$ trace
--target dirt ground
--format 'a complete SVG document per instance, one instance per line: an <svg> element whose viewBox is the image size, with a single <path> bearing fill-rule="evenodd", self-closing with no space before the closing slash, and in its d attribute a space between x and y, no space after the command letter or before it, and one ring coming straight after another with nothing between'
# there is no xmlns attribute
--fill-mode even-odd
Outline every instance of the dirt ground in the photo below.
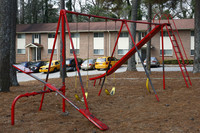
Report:
<svg viewBox="0 0 200 133"><path fill-rule="evenodd" d="M107 96L103 90L101 96L97 96L100 87L97 82L96 86L93 88L93 81L89 81L89 86L86 90L88 91L88 103L90 112L108 126L109 126L109 130L103 132L112 133L129 133L148 132L152 133L159 132L190 132L194 133L200 131L200 74L194 74L190 73L190 77L192 82L192 87L187 88L180 72L166 72L166 89L163 91L162 72L152 72L151 76L153 84L160 100L160 102L157 101L153 91L151 88L151 94L148 93L146 87L146 77L144 72L126 72L115 74L115 82L114 79L114 75L109 76L105 85L106 88L110 90L114 85L116 88L116 94L112 96ZM60 96L53 92L45 95L45 98L42 111L38 111L41 99L41 95L26 97L24 97L18 100L15 106L15 125L11 126L11 108L12 102L17 95L35 91L39 91L43 89L43 84L37 81L30 81L28 82L20 82L20 86L10 88L10 92L6 93L0 93L0 133L50 133L60 132L69 133L98 133L102 131L95 126L69 104L66 105L66 110L70 113L68 114L62 112L62 100ZM85 108L83 103L76 100L74 95L76 93L81 96L80 84L76 90L75 88L75 77L70 78L66 78L66 96L75 104L80 108ZM50 79L49 82L59 88L61 85L61 79ZM86 76L83 76L84 85L86 85Z"/></svg>

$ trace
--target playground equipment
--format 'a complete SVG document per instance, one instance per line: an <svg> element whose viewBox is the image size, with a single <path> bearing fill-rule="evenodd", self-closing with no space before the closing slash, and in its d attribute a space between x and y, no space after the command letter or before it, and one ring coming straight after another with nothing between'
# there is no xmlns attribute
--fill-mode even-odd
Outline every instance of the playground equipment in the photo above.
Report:
<svg viewBox="0 0 200 133"><path fill-rule="evenodd" d="M172 16L169 14L164 14L159 17L159 23L161 23L161 19L164 17L165 17L170 25L165 25L165 27L169 36L174 51L178 62L179 64L180 69L182 73L186 86L189 87L188 82L192 87L192 84L186 67L188 63L189 63L188 58L186 53L181 39L175 23ZM164 58L164 45L163 32L163 28L161 29L162 43L162 55L163 77L163 89L165 89L165 75ZM185 65L185 63L182 52L181 51L181 47L187 62ZM153 19L153 23L155 20L156 16L158 16L158 14L156 14ZM180 42L181 44L181 45L179 44ZM179 39L179 43L178 41Z"/></svg>
<svg viewBox="0 0 200 133"><path fill-rule="evenodd" d="M65 101L66 101L70 104L90 121L101 130L107 130L108 126L103 123L90 113L86 97L88 95L85 92L82 80L80 71L78 65L78 63L72 39L69 25L66 13L85 16L89 18L90 19L91 17L105 19L105 20L120 21L121 25L115 44L111 57L112 58L117 45L120 34L122 30L122 27L125 25L128 31L131 38L132 42L135 46L126 54L113 66L109 69L109 66L105 73L101 75L96 77L90 78L90 80L94 80L94 86L96 82L96 79L100 79L99 85L101 82L101 78L104 78L99 94L99 96L103 87L103 83L105 82L106 76L110 75L114 72L124 63L134 54L157 33L161 30L162 31L165 26L167 27L171 25L168 23L151 23L145 22L135 21L120 19L116 19L98 16L79 13L65 10L61 10L57 26L54 42L50 59L49 64L49 69L51 64L56 43L59 27L61 23L62 31L62 42L66 42L65 41L65 36L64 32L65 28L65 24L68 31L70 41L73 52L74 57L77 71L80 82L80 86L82 91L83 99L85 105L85 109L82 109L78 107L68 99L65 95L65 78L63 75L62 80L62 84L60 88L57 88L49 83L48 84L49 71L47 74L46 80L44 81L37 77L33 75L31 70L27 69L25 69L22 67L17 65L13 65L13 68L14 67L26 74L34 78L44 84L44 90L39 92L26 93L18 96L14 99L11 110L11 124L14 125L14 112L15 104L19 98L24 97L32 96L40 94L42 94L42 97L40 106L39 110L41 110L45 93L55 92L61 96L62 98L63 103L63 107L62 111L65 112ZM129 28L128 23L127 25L128 22L135 23L146 24L150 24L155 26L143 39L136 44L135 43L132 35ZM149 74L147 73L145 68L145 71L147 75L149 81L155 94L157 101L159 101L159 99L151 81ZM65 47L64 43L63 44L62 55L63 59L62 64L62 68L64 67L65 61ZM141 57L138 51L139 58L140 57L141 59ZM112 94L114 94L114 90ZM109 64L110 66L110 61ZM144 63L143 66L144 68ZM48 88L47 90L45 89Z"/></svg>
<svg viewBox="0 0 200 133"><path fill-rule="evenodd" d="M96 83L96 79L100 79L100 80L99 84L101 82L101 78L103 78L103 82L101 86L101 88L98 95L100 95L102 90L106 75L107 76L108 76L114 72L123 64L134 54L146 43L157 33L166 25L170 25L167 23L161 24L155 23L151 23L153 25L155 25L155 28L154 28L140 41L136 44L131 33L128 25L127 22L132 22L146 24L151 24L146 22L131 21L129 20L117 20L122 22L118 35L111 57L112 59L113 55L113 54L117 45L120 34L122 30L123 25L125 25L128 31L131 38L132 42L134 45L134 47L129 51L113 66L105 71L107 72L101 75L96 77L90 78L90 80L95 80L94 83L94 84ZM143 67L151 85L156 97L157 101L159 101L159 99L151 81L149 74L147 72L146 68L145 68L143 63L142 62ZM141 59L140 53L138 51L138 55ZM110 61L109 64L110 66Z"/></svg>
<svg viewBox="0 0 200 133"><path fill-rule="evenodd" d="M99 94L100 95L104 81L106 76L108 76L114 72L124 63L134 54L137 52L140 59L141 61L141 57L138 51L141 47L151 39L154 35L160 31L161 31L162 41L162 52L163 72L163 89L165 89L165 80L164 61L164 49L163 32L163 28L165 27L167 31L172 45L180 68L185 82L187 87L189 87L188 82L189 82L192 87L192 84L189 75L187 71L186 64L184 63L184 59L178 42L176 38L176 34L174 33L177 33L179 40L181 44L182 49L185 55L188 64L188 59L183 46L180 36L176 27L176 25L171 15L168 15L168 16L164 14L168 21L167 23L161 23L160 21L163 16L163 14L159 19L159 23L154 23L155 18L157 15L157 14L154 16L153 23L143 23L146 24L152 24L150 25L155 27L141 40L136 44L135 43L132 36L129 28L127 24L128 20L124 22L126 26L132 41L134 45L134 47L117 62L112 68L108 69L107 70L104 74L101 75L96 77L90 78L90 80L94 80L94 86L95 84L97 79L100 79L100 80L99 84L101 81L101 78L104 78ZM144 65L142 61L142 65L144 69L147 76L147 78L146 85L148 91L150 92L149 87L147 84L148 83L150 83L157 99L159 102L159 100L154 88L148 73L147 72L146 67L145 69ZM119 35L118 36L113 50L114 52L119 36ZM171 17L172 23L170 23L170 19ZM121 28L119 32L120 35L121 30ZM174 26L174 28L171 27ZM122 24L123 26L123 21Z"/></svg>
<svg viewBox="0 0 200 133"><path fill-rule="evenodd" d="M32 96L40 94L43 94L40 106L40 111L42 106L44 95L45 93L54 92L55 92L60 95L63 99L63 112L65 112L65 101L66 101L70 104L78 111L83 115L96 126L100 129L103 130L107 130L108 128L108 126L103 123L93 115L90 113L86 98L85 92L78 64L77 58L75 53L73 41L72 41L70 29L67 17L66 16L67 11L65 10L61 10L57 26L53 47L50 60L49 63L49 68L52 61L56 41L60 24L61 22L62 30L62 42L65 42L65 37L64 30L65 22L68 31L72 49L73 49L73 53L75 60L77 70L80 82L80 84L84 100L85 106L86 109L81 109L79 108L68 99L65 95L65 78L63 75L62 80L62 87L59 89L47 82L48 81L49 71L47 74L46 81L44 81L40 79L32 74L30 73L33 71L27 70L22 70L24 69L20 66L14 65L12 66L14 67L26 74L32 77L41 82L45 85L44 88L44 90L45 91L28 93L20 95L14 99L11 110L11 124L14 125L14 109L16 101L20 98L26 96ZM62 64L62 69L65 63L65 54L64 56L65 50L65 46L63 43L62 55L63 59ZM48 89L49 90L46 90L46 86Z"/></svg>

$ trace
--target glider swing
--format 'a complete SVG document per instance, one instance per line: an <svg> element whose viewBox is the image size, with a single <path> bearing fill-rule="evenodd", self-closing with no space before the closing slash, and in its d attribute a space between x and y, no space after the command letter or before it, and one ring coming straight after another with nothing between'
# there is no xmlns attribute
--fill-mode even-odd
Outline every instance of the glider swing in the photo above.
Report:
<svg viewBox="0 0 200 133"><path fill-rule="evenodd" d="M44 91L39 92L29 93L24 94L17 97L16 98L13 102L11 110L11 124L14 125L14 109L16 101L21 97L33 95L32 96L39 94L42 94L50 92L55 92L60 95L63 99L63 112L65 112L65 101L66 101L70 104L78 111L97 127L102 130L107 130L108 128L108 126L103 123L93 115L90 112L88 106L84 88L80 72L76 55L74 48L74 44L73 43L69 25L68 20L66 15L67 11L65 10L61 10L57 26L54 42L48 70L49 72L51 63L52 60L55 47L57 36L60 24L61 22L62 30L62 34L61 39L62 37L62 42L65 42L64 26L66 25L69 35L69 37L72 49L73 49L73 53L77 70L80 82L80 84L82 92L85 105L85 109L82 109L78 107L69 100L65 95L65 78L63 75L62 80L62 87L59 89L47 82L48 78L48 74L47 73L46 81L44 81L41 79L33 75L30 70L26 71L25 71L17 65L13 65L13 67L14 67L26 74L30 76L44 84ZM62 55L63 59L62 62L62 66L64 69L65 59L65 47L64 43L63 44ZM44 96L44 94L41 101L40 110L41 108L42 103ZM48 90L46 92L46 88L47 86Z"/></svg>

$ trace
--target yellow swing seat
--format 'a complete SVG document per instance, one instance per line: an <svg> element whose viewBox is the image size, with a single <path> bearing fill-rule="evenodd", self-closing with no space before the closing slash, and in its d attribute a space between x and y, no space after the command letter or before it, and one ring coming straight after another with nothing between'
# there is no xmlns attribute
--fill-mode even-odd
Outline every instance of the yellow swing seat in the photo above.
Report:
<svg viewBox="0 0 200 133"><path fill-rule="evenodd" d="M146 87L148 92L151 93L150 89L149 88L149 78L147 78L146 83Z"/></svg>
<svg viewBox="0 0 200 133"><path fill-rule="evenodd" d="M78 95L78 94L76 94L74 95L77 101L84 102L84 98L82 96L81 100L79 96ZM88 92L85 92L85 96L87 100L88 94Z"/></svg>
<svg viewBox="0 0 200 133"><path fill-rule="evenodd" d="M111 91L109 93L108 89L105 89L105 93L108 95L114 95L115 93L115 87L112 87Z"/></svg>

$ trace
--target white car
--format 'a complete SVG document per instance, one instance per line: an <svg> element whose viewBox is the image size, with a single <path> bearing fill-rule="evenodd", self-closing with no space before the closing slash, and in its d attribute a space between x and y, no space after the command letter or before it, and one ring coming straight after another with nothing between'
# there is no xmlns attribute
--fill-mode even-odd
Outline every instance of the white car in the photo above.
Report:
<svg viewBox="0 0 200 133"><path fill-rule="evenodd" d="M95 69L95 61L97 60L93 59L87 59L89 60L85 60L81 65L81 69L84 70Z"/></svg>
<svg viewBox="0 0 200 133"><path fill-rule="evenodd" d="M151 66L158 67L160 66L160 64L156 57L151 57ZM144 66L146 66L146 60L148 59L145 59L144 62Z"/></svg>

